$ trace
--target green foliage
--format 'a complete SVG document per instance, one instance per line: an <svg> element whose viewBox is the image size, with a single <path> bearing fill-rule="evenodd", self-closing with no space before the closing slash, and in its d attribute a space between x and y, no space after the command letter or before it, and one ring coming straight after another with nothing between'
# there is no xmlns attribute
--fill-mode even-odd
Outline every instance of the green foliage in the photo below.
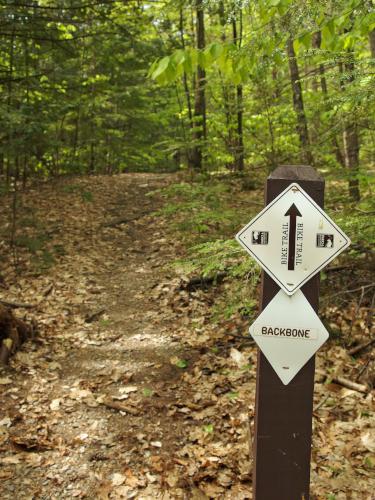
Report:
<svg viewBox="0 0 375 500"><path fill-rule="evenodd" d="M85 190L81 191L82 200L85 202L92 202L93 200L93 196L91 192L89 191L83 191Z"/></svg>
<svg viewBox="0 0 375 500"><path fill-rule="evenodd" d="M129 169L152 169L157 165L165 169L175 168L174 162L166 157L158 145L168 137L174 138L175 112L177 108L175 103L166 104L172 94L170 90L160 91L147 81L147 70L151 62L163 48L158 35L151 27L157 9L148 10L134 1L124 3L117 1L97 4L94 9L89 3L76 5L58 2L45 8L38 1L31 4L7 2L0 7L1 16L8 33L0 35L2 78L0 82L0 133L1 137L0 154L11 165L25 165L26 174L42 176L78 173L119 172Z"/></svg>
<svg viewBox="0 0 375 500"><path fill-rule="evenodd" d="M82 188L79 184L74 184L70 185L68 184L63 186L62 185L62 190L64 193L71 194L78 192L81 192Z"/></svg>
<svg viewBox="0 0 375 500"><path fill-rule="evenodd" d="M217 5L205 5L207 46L199 51L194 44L194 37L187 26L188 11L175 12L172 8L162 17L172 29L179 29L178 19L186 19L183 46L173 37L164 37L168 49L156 58L149 71L149 77L164 87L176 88L179 95L180 111L178 117L184 131L184 136L177 147L186 157L194 144L187 102L183 99L186 94L190 95L190 101L194 104L194 77L199 67L205 70L208 140L202 143L206 168L217 170L234 167L237 136L236 112L242 106L246 162L250 170L254 167L270 170L280 163L303 163L303 153L296 130L296 118L291 91L286 42L291 37L299 66L305 112L310 131L311 149L317 166L341 173L345 171L343 156L345 146L342 136L348 120L354 116L360 129L362 162L368 166L374 161L371 130L374 117L375 82L372 77L373 69L368 37L375 28L375 14L368 1L346 0L339 2L325 2L286 0L258 0L249 4L224 1L221 5L224 10L222 16ZM241 34L239 40L232 40L233 21ZM236 91L240 84L243 95L243 104L236 101ZM335 140L341 153L341 161L331 145ZM351 70L348 66L348 61L355 65ZM361 187L366 181L365 176L360 181ZM320 33L321 39L317 46L317 37ZM366 152L362 145L368 145Z"/></svg>
<svg viewBox="0 0 375 500"><path fill-rule="evenodd" d="M327 200L327 211L341 228L350 236L352 244L348 251L354 254L361 251L365 248L371 248L375 243L375 229L373 221L375 212L375 201L374 197L371 193L375 187L375 178L368 178L370 191L368 195L364 196L362 200L354 206L347 203L347 194L342 182L335 181L329 185L328 191L326 196Z"/></svg>
<svg viewBox="0 0 375 500"><path fill-rule="evenodd" d="M154 393L154 391L152 389L148 388L143 388L142 391L143 396L146 397L151 397Z"/></svg>
<svg viewBox="0 0 375 500"><path fill-rule="evenodd" d="M229 186L223 183L212 181L207 181L192 183L184 183L174 184L161 191L161 195L168 201L157 214L169 217L174 216L172 226L179 231L190 241L193 239L200 240L204 239L204 235L213 230L219 232L227 229L236 224L236 212L227 207L223 208L223 200L229 196Z"/></svg>
<svg viewBox="0 0 375 500"><path fill-rule="evenodd" d="M32 267L35 274L42 274L52 267L56 262L54 255L50 251L45 248L43 248L33 255L31 259Z"/></svg>
<svg viewBox="0 0 375 500"><path fill-rule="evenodd" d="M56 244L54 245L53 246L53 251L56 256L62 256L66 255L66 251L63 245L61 244Z"/></svg>
<svg viewBox="0 0 375 500"><path fill-rule="evenodd" d="M244 259L244 252L233 238L228 240L216 240L193 246L189 250L187 258L176 263L176 266L182 268L185 272L198 274L204 277L211 276L217 276L220 272L224 272L233 277L244 277L255 283L258 279L259 273L259 268L252 259Z"/></svg>
<svg viewBox="0 0 375 500"><path fill-rule="evenodd" d="M182 359L178 359L176 362L176 366L181 369L184 369L188 367L188 362L186 360Z"/></svg>
<svg viewBox="0 0 375 500"><path fill-rule="evenodd" d="M258 309L258 301L256 283L252 282L252 280L231 280L229 287L224 289L223 293L215 303L212 309L212 318L214 322L223 318L228 319L238 314L250 320L251 321L255 319Z"/></svg>
<svg viewBox="0 0 375 500"><path fill-rule="evenodd" d="M29 236L24 234L20 235L15 238L15 244L16 246L25 248L34 254L43 249L46 242L49 239L47 235L42 233L35 236Z"/></svg>
<svg viewBox="0 0 375 500"><path fill-rule="evenodd" d="M213 424L207 424L203 426L203 431L208 434L212 434L214 432L214 428Z"/></svg>
<svg viewBox="0 0 375 500"><path fill-rule="evenodd" d="M185 274L213 278L214 282L218 276L225 275L227 282L231 281L231 286L222 292L212 308L212 316L213 320L223 317L229 318L238 312L244 316L253 317L256 311L257 303L254 293L260 278L260 269L254 260L247 258L243 250L233 238L234 233L240 226L241 218L245 223L245 217L249 217L249 213L242 214L229 208L233 194L230 182L224 182L202 177L201 182L173 184L159 192L165 199L165 206L157 213L170 220L172 214L177 221L169 227L176 233L176 237L185 241L187 248L185 257L172 264L179 272ZM198 222L206 224L203 231ZM227 240L222 237L226 234L230 235Z"/></svg>

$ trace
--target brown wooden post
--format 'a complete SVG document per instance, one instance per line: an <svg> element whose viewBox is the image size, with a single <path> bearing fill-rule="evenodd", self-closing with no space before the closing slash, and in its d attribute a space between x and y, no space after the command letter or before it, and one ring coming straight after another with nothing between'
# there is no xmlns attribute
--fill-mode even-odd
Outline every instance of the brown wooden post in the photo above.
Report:
<svg viewBox="0 0 375 500"><path fill-rule="evenodd" d="M263 354L259 350L258 358L255 415L254 466L253 483L255 500L309 500L310 465L315 357L311 358L288 385L283 384ZM286 165L278 167L268 178L264 201L268 204L293 182L297 182L319 206L323 207L324 197L324 180L311 166L293 166ZM263 310L280 290L276 282L263 272L262 280L261 309ZM304 285L301 289L314 310L318 311L319 285L319 273Z"/></svg>

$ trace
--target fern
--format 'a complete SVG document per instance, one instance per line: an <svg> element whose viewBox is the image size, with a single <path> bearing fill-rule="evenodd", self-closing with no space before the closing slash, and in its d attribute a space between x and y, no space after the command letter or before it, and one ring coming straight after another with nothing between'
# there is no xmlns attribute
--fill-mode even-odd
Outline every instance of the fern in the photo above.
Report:
<svg viewBox="0 0 375 500"><path fill-rule="evenodd" d="M214 277L222 272L226 272L228 276L237 277L245 277L251 280L254 284L258 281L260 270L254 261L245 256L243 251L235 240L220 240L220 239L193 246L189 250L187 258L180 260L175 263L176 266L186 272L199 274L205 277L209 276Z"/></svg>

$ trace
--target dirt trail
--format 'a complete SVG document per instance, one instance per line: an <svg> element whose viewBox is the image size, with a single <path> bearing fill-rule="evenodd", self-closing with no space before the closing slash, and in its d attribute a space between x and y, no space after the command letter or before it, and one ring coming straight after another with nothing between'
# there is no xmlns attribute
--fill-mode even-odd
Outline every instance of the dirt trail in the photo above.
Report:
<svg viewBox="0 0 375 500"><path fill-rule="evenodd" d="M27 342L0 374L0 500L71 499L208 500L247 500L252 498L250 446L254 411L256 348L243 336L249 321L239 313L213 323L212 308L228 283L206 289L188 287L186 278L165 266L181 255L180 243L166 227L174 221L153 214L162 206L161 196L150 193L176 180L169 175L126 174L115 177L105 176L66 179L39 185L22 196L18 215L17 250L16 259L18 276L8 246L10 199L3 197L0 213L0 248L4 257L0 263L0 297L9 301L37 304L34 309L26 311L26 320L36 319L39 329L37 338ZM311 469L313 500L324 500L330 492L338 499L374 500L375 481L373 474L373 391L366 394L325 383L323 378L315 384L314 436ZM321 371L351 373L353 361L344 348L332 342L318 353L317 366ZM22 317L21 308L15 312Z"/></svg>
<svg viewBox="0 0 375 500"><path fill-rule="evenodd" d="M15 383L2 393L7 411L1 414L9 420L10 446L4 443L0 450L4 452L0 497L4 499L54 498L156 498L160 492L160 473L164 470L162 464L178 444L179 422L172 416L166 417L166 405L173 397L173 386L181 375L181 370L171 364L169 358L179 355L183 348L151 291L165 279L163 267L174 256L172 247L150 216L158 207L158 201L146 194L166 183L167 176L133 174L117 177L112 193L107 179L101 178L98 183L108 196L106 206L100 208L102 217L88 217L79 231L79 225L64 237L77 239L78 252L66 256L72 271L73 308L66 302L64 315L79 314L80 321L72 321L64 330L54 329L55 338L39 339L40 346L34 349L32 361L27 359L27 346L15 357L16 369L7 374ZM93 292L85 301L74 304L76 286L81 293ZM101 313L91 323L84 321L97 312ZM59 295L59 283L55 281L53 295ZM17 363L23 364L24 374L17 371ZM90 232L85 241L84 232Z"/></svg>

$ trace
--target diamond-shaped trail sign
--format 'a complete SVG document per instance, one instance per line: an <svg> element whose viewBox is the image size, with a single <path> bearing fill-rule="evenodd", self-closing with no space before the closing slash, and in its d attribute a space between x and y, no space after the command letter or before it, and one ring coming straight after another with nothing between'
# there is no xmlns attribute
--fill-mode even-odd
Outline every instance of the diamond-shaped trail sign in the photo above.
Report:
<svg viewBox="0 0 375 500"><path fill-rule="evenodd" d="M288 295L292 295L306 282L346 248L350 245L350 240L345 234L315 202L297 183L291 183L286 189L267 206L236 235L237 240Z"/></svg>
<svg viewBox="0 0 375 500"><path fill-rule="evenodd" d="M249 332L285 386L288 384L306 363L324 343L328 339L329 334L302 292L298 290L294 295L288 296L281 289L251 326Z"/></svg>

